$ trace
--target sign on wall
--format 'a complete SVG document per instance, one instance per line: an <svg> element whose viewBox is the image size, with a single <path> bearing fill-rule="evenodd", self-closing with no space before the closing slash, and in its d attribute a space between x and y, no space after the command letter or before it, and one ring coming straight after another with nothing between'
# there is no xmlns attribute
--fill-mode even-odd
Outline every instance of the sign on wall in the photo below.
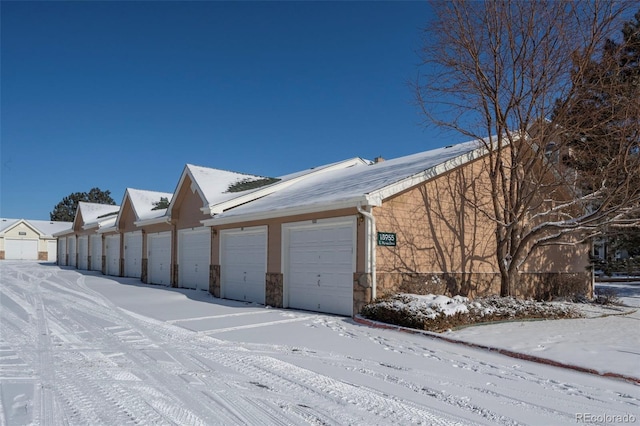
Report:
<svg viewBox="0 0 640 426"><path fill-rule="evenodd" d="M377 245L380 246L396 246L396 233L381 232L377 232Z"/></svg>

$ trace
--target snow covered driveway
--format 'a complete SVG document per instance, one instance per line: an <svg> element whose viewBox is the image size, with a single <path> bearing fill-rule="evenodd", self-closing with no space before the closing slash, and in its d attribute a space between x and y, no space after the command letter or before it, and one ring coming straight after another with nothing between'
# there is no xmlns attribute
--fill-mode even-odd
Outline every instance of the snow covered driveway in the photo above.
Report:
<svg viewBox="0 0 640 426"><path fill-rule="evenodd" d="M576 415L603 420L637 414L640 410L639 387L632 384L521 361L420 336L363 327L345 318L304 312L272 309L215 299L203 292L143 285L134 279L118 279L35 263L2 261L0 267L0 424L80 425L167 424L187 425L280 424L350 424L354 425L419 424L449 425L458 424L577 424Z"/></svg>

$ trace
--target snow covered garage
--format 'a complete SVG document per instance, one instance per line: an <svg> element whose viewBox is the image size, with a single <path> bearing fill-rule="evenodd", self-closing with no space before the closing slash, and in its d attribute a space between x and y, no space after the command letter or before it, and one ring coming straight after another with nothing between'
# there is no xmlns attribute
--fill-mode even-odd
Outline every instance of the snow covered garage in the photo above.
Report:
<svg viewBox="0 0 640 426"><path fill-rule="evenodd" d="M55 235L60 239L66 239L65 243L68 256L65 263L70 266L74 266L81 270L102 270L102 235L96 233L100 228L105 226L109 226L114 222L120 208L119 206L95 203L79 202L75 217L72 225L71 232L59 233Z"/></svg>
<svg viewBox="0 0 640 426"><path fill-rule="evenodd" d="M229 228L222 230L218 237L209 228L201 226L204 221L221 212L231 210L240 205L249 204L255 200L283 190L297 183L357 165L367 164L358 157L274 178L267 178L190 165L186 166L167 213L176 227L177 241L177 281L179 286L209 290L217 297L263 304L267 302L265 281L267 276L268 226ZM206 272L201 268L207 255Z"/></svg>
<svg viewBox="0 0 640 426"><path fill-rule="evenodd" d="M184 169L166 214L171 220L177 240L174 268L174 282L178 287L191 288L210 291L211 271L211 254L212 234L211 229L202 225L202 221L211 217L209 213L211 206L238 196L228 190L231 186L240 182L262 179L262 177L191 165L187 164Z"/></svg>
<svg viewBox="0 0 640 426"><path fill-rule="evenodd" d="M470 204L490 200L486 191L487 177L483 166L484 150L473 142L434 150L386 161L357 165L293 184L277 192L220 213L202 223L214 229L214 248L220 247L220 254L213 254L213 283L220 283L224 245L221 237L227 229L267 227L267 270L265 284L265 303L273 306L298 308L350 316L358 312L363 305L384 294L400 291L419 293L485 295L499 293L499 274L495 258L494 228L491 222L473 209ZM585 287L590 285L590 275L584 270L588 263L588 244L562 253L547 250L526 265L523 271L529 277L517 291L520 297L529 297L539 290L540 277L563 274L582 281ZM553 257L553 262L543 261Z"/></svg>
<svg viewBox="0 0 640 426"><path fill-rule="evenodd" d="M171 285L171 226L168 219L165 215L168 204L172 198L172 193L127 188L124 196L116 223L116 228L123 234L123 276L139 278L144 282L165 285Z"/></svg>
<svg viewBox="0 0 640 426"><path fill-rule="evenodd" d="M0 218L0 259L15 260L35 260L53 262L57 261L57 255L58 249L54 233L70 229L72 223L66 222L56 222L36 220L16 219L12 219Z"/></svg>
<svg viewBox="0 0 640 426"><path fill-rule="evenodd" d="M53 234L57 232L69 229L72 223L67 222L59 222L35 220L26 220L2 219L2 225L10 224L0 230L0 240L4 240L4 258L9 259L26 259L52 262L56 262L57 258L57 247L56 240Z"/></svg>

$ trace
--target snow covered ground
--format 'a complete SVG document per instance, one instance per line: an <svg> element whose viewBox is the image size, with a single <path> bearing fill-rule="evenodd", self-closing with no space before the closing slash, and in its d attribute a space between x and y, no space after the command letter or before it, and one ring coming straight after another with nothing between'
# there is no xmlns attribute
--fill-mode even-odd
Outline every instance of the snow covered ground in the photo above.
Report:
<svg viewBox="0 0 640 426"><path fill-rule="evenodd" d="M525 361L424 336L362 326L347 318L298 311L273 309L216 299L204 292L145 285L134 279L120 279L32 262L1 261L0 272L0 425L79 425L168 424L187 425L279 424L378 425L396 424L473 425L505 425L612 424L626 419L640 421L640 385ZM488 345L503 346L587 364L609 371L639 375L638 313L585 319L502 324L470 328L449 334ZM639 293L631 289L629 297L637 302Z"/></svg>

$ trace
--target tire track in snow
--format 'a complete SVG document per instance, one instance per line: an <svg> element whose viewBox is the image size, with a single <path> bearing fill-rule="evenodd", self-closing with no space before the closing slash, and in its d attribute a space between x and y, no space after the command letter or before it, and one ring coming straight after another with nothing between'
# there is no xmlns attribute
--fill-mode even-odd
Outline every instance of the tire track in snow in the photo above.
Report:
<svg viewBox="0 0 640 426"><path fill-rule="evenodd" d="M435 425L464 424L452 416L432 411L387 397L375 391L347 384L279 360L261 355L253 355L247 350L228 343L216 346L215 351L210 347L212 342L206 345L201 345L211 338L156 320L130 312L128 313L141 322L152 326L149 332L161 333L172 340L189 341L193 342L194 335L201 336L201 344L193 344L191 350L196 352L199 358L206 359L208 368L215 370L212 365L219 364L251 378L251 380L280 391L282 395L292 394L298 396L303 394L323 397L332 408L349 404L358 407L365 417L375 419L385 418L389 421L397 421L399 415L402 423L420 424L426 422ZM341 423L351 424L362 422L362 419L347 418L341 419Z"/></svg>
<svg viewBox="0 0 640 426"><path fill-rule="evenodd" d="M241 355L233 357L223 357L217 356L213 361L244 372L252 377L260 383L276 388L285 389L290 392L292 386L298 389L294 392L313 393L340 405L353 405L368 413L372 413L391 422L398 422L404 424L419 424L425 422L434 425L446 425L463 424L443 413L435 413L409 403L401 402L383 395L373 390L345 383L270 357Z"/></svg>

